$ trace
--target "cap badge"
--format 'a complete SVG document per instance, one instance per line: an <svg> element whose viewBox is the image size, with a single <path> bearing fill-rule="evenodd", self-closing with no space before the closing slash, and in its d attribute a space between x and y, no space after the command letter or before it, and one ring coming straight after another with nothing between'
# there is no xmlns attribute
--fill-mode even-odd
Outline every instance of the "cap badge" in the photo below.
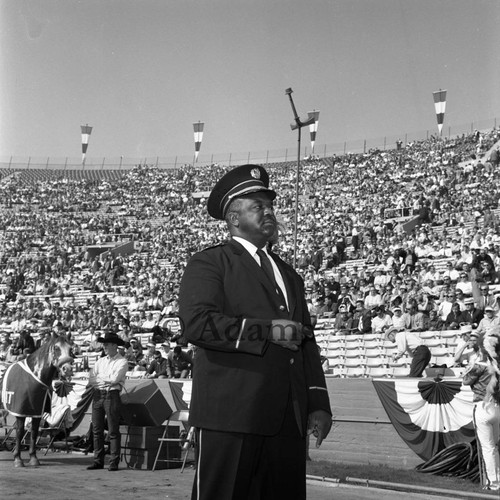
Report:
<svg viewBox="0 0 500 500"><path fill-rule="evenodd" d="M253 168L252 170L251 168L250 175L255 179L260 179L261 176L260 171L258 168Z"/></svg>

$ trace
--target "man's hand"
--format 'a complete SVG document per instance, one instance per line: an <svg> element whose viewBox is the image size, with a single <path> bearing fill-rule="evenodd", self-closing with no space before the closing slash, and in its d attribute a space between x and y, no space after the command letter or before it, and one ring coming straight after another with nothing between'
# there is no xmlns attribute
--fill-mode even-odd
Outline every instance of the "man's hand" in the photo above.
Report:
<svg viewBox="0 0 500 500"><path fill-rule="evenodd" d="M308 419L308 425L307 434L313 434L316 438L316 448L319 448L323 440L328 434L332 425L332 418L330 414L323 410L317 410L310 413Z"/></svg>
<svg viewBox="0 0 500 500"><path fill-rule="evenodd" d="M294 351L298 351L298 346L301 344L304 337L303 324L289 320L273 320L269 338L270 341L280 346Z"/></svg>

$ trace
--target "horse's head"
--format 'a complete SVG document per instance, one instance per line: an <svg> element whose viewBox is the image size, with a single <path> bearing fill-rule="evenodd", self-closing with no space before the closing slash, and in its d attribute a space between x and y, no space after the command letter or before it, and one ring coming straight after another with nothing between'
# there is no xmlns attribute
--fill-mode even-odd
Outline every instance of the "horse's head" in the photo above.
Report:
<svg viewBox="0 0 500 500"><path fill-rule="evenodd" d="M66 336L62 335L58 336L52 333L50 340L42 345L42 346L29 355L26 361L33 372L45 383L49 383L54 376L56 370L66 363L72 363L71 350L71 345Z"/></svg>
<svg viewBox="0 0 500 500"><path fill-rule="evenodd" d="M71 345L68 340L66 336L62 335L58 336L53 334L52 337L48 344L49 344L49 360L52 365L59 369L62 365L68 362L72 362L73 359L71 355Z"/></svg>

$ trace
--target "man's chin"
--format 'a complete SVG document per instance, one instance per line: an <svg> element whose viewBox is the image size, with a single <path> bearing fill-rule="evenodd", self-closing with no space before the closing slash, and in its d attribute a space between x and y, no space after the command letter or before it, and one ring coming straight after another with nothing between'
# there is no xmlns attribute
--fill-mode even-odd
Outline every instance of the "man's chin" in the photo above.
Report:
<svg viewBox="0 0 500 500"><path fill-rule="evenodd" d="M273 236L274 235L276 231L276 227L274 224L270 223L269 224L265 224L262 226L262 230L265 235L269 238Z"/></svg>

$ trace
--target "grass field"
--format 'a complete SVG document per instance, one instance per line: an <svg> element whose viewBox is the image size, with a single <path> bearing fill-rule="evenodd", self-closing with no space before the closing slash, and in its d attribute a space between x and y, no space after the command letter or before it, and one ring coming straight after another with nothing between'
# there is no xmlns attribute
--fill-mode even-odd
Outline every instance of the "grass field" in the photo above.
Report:
<svg viewBox="0 0 500 500"><path fill-rule="evenodd" d="M468 480L455 477L440 476L422 473L415 470L402 470L380 465L356 465L336 463L321 461L309 461L307 465L307 474L314 476L337 479L341 482L346 482L346 477L375 480L393 483L398 483L430 488L447 489L458 491L491 494L493 498L499 498L499 493L486 491L482 490L479 483L474 483Z"/></svg>

